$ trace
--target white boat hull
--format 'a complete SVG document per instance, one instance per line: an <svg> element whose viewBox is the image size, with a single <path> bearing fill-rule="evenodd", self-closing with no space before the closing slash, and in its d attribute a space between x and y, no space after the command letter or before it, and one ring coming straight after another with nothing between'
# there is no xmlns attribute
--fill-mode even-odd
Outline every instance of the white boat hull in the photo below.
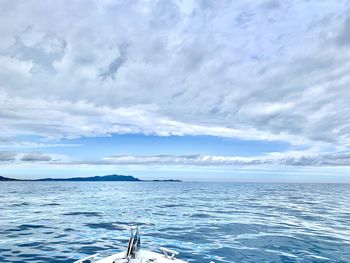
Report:
<svg viewBox="0 0 350 263"><path fill-rule="evenodd" d="M186 261L180 260L175 258L167 257L163 254L153 252L144 250L140 250L137 254L137 258L128 260L125 257L126 253L125 252L121 252L105 258L95 261L97 263L187 263Z"/></svg>
<svg viewBox="0 0 350 263"><path fill-rule="evenodd" d="M126 252L122 252L111 255L102 259L96 260L99 255L99 253L94 254L81 259L74 262L75 263L83 263L87 262L94 263L188 263L175 257L179 255L179 252L163 247L158 248L164 253L157 253L141 249L140 236L139 237L138 227L131 227L131 234ZM214 263L213 261L209 263Z"/></svg>

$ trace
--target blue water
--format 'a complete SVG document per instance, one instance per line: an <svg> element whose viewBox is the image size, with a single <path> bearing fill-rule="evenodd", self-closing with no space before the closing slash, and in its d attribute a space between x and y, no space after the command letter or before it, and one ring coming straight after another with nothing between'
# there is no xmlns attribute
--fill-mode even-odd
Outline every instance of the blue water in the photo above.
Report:
<svg viewBox="0 0 350 263"><path fill-rule="evenodd" d="M161 245L180 251L180 258L192 262L263 262L350 262L350 185L302 184L173 183L94 182L0 182L0 262L70 262L81 257L97 252L106 255L125 249L129 234L128 225L141 225L142 243L143 248L155 250Z"/></svg>

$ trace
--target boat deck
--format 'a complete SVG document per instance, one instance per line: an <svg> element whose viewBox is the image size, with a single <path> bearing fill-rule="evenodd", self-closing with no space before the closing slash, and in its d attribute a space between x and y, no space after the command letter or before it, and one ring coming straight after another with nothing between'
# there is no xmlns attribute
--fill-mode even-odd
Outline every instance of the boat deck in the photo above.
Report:
<svg viewBox="0 0 350 263"><path fill-rule="evenodd" d="M94 262L98 263L188 263L185 261L183 261L175 258L167 257L163 254L153 252L144 250L140 250L136 259L131 259L128 261L125 257L125 252L121 252Z"/></svg>

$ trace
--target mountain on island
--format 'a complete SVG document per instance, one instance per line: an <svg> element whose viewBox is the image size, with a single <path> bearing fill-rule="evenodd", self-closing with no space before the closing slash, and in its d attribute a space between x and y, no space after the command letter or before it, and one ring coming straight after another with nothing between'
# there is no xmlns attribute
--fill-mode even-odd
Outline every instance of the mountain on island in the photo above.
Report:
<svg viewBox="0 0 350 263"><path fill-rule="evenodd" d="M47 178L32 180L24 180L9 178L1 176L0 177L0 181L75 181L79 182L96 181L115 181L136 182L182 182L179 180L172 180L174 179L166 180L140 180L140 179L130 175L120 175L115 174L111 175L100 176L86 177L82 177L62 178Z"/></svg>
<svg viewBox="0 0 350 263"><path fill-rule="evenodd" d="M112 175L99 176L89 177L83 177L63 178L46 178L35 180L38 181L141 181L141 180L135 177L128 175L120 175L114 174Z"/></svg>
<svg viewBox="0 0 350 263"><path fill-rule="evenodd" d="M4 177L2 176L0 176L0 181L18 181L16 179Z"/></svg>

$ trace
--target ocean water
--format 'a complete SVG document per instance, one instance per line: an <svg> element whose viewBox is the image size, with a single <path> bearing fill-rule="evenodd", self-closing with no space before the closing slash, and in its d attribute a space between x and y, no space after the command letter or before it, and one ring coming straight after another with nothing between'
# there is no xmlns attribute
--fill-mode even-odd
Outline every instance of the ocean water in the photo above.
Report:
<svg viewBox="0 0 350 263"><path fill-rule="evenodd" d="M192 262L266 262L350 262L350 185L322 184L268 184L212 183L92 182L0 182L0 262L71 262L84 256L98 252L105 256L125 249L129 235L129 225L140 225L142 248L156 250L160 245L180 251L179 258Z"/></svg>

